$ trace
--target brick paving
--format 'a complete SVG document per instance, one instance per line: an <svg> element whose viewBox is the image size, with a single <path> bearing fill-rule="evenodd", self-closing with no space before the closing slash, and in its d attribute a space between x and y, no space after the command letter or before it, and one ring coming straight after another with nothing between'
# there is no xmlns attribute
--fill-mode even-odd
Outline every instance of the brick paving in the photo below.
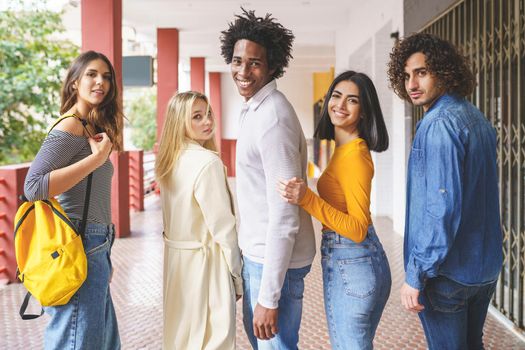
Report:
<svg viewBox="0 0 525 350"><path fill-rule="evenodd" d="M160 349L162 329L162 242L160 234L162 230L159 202L156 197L152 196L146 200L146 211L141 213L132 213L132 234L130 238L120 239L115 242L112 259L115 271L111 287L120 329L123 349ZM384 218L375 218L376 228L385 248L392 268L393 282L392 293L379 326L374 344L376 349L427 349L419 320L416 315L406 312L401 308L398 292L403 280L402 255L402 238L392 231L391 220ZM47 315L32 321L22 321L18 315L18 309L25 293L24 287L18 283L0 287L0 349L42 349L43 336ZM301 349L330 349L323 306L320 258L319 253L315 259L311 272L306 279L303 320L299 345ZM525 349L525 343L489 314L486 324L484 341L487 349ZM240 302L237 317L237 340L238 349L251 349L242 328ZM34 312L38 311L38 305L32 305ZM320 224L316 223L316 229L318 233Z"/></svg>

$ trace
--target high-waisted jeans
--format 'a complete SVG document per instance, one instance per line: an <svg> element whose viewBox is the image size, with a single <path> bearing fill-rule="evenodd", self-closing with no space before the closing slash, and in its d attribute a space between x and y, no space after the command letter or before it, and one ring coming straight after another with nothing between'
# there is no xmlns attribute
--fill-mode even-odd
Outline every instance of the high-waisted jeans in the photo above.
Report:
<svg viewBox="0 0 525 350"><path fill-rule="evenodd" d="M333 231L324 231L321 246L324 294L325 307L331 344L333 349L355 349L364 350L373 348L374 335L391 290L391 274L389 264L385 253L372 225L368 229L368 235L363 242L357 243L338 234Z"/></svg>
<svg viewBox="0 0 525 350"><path fill-rule="evenodd" d="M77 291L66 305L44 308L46 313L50 315L51 319L46 329L45 336L45 349L76 350L80 349L115 350L121 347L116 317L109 287L112 267L110 257L111 249L115 236L114 226L88 222L83 242L88 264L88 272L87 277L81 288ZM72 221L78 228L80 222Z"/></svg>

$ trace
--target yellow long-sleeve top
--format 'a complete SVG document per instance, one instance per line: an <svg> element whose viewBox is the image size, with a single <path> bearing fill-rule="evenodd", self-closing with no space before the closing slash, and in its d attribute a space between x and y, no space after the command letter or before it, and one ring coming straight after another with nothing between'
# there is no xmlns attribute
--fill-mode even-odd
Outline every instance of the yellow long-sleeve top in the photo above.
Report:
<svg viewBox="0 0 525 350"><path fill-rule="evenodd" d="M317 186L319 196L307 188L306 192L299 205L322 223L324 227L333 230L339 234L358 243L365 239L369 225L371 224L370 207L371 182L374 174L374 167L367 144L363 139L358 138L336 148L334 153L327 167L320 177Z"/></svg>

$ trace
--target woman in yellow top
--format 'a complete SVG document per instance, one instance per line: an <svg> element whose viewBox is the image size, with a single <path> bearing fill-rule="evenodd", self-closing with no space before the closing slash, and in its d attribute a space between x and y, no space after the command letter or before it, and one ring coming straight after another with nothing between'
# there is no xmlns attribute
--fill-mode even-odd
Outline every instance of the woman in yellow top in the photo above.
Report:
<svg viewBox="0 0 525 350"><path fill-rule="evenodd" d="M370 213L370 196L374 167L369 150L380 152L388 148L388 135L375 88L371 80L365 74L352 71L346 71L337 76L331 85L325 99L321 119L315 132L315 138L335 140L336 149L326 169L318 180L317 188L320 196L312 192L302 180L295 178L280 183L281 196L290 203L299 205L324 224L321 248L325 308L332 349L372 349L375 332L391 290L391 275L387 258L374 229Z"/></svg>
<svg viewBox="0 0 525 350"><path fill-rule="evenodd" d="M189 91L175 95L169 102L155 169L160 183L164 230L164 269L163 310L164 318L163 349L235 349L235 303L242 293L241 262L232 203L223 164L215 150L213 116L207 99L203 94Z"/></svg>

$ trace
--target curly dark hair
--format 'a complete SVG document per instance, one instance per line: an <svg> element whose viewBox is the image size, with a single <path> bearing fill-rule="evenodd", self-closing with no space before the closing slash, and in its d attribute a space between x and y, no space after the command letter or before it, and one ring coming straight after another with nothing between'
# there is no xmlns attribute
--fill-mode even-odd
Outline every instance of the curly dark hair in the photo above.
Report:
<svg viewBox="0 0 525 350"><path fill-rule="evenodd" d="M227 64L231 63L235 45L238 40L246 39L254 42L266 48L268 66L270 70L275 70L271 77L276 79L284 75L284 69L288 66L289 60L293 57L291 53L294 36L291 31L275 21L271 14L267 13L264 18L255 16L255 11L248 11L241 7L244 15L236 15L235 21L229 23L229 28L221 33L221 53Z"/></svg>
<svg viewBox="0 0 525 350"><path fill-rule="evenodd" d="M405 86L405 68L406 62L411 55L418 52L423 53L426 57L427 70L436 76L440 85L444 87L446 91L464 97L470 95L474 90L476 83L475 77L469 68L466 57L461 54L451 43L434 35L425 33L416 33L402 40L395 45L390 54L390 61L388 65L388 75L390 86L399 97L410 102Z"/></svg>

